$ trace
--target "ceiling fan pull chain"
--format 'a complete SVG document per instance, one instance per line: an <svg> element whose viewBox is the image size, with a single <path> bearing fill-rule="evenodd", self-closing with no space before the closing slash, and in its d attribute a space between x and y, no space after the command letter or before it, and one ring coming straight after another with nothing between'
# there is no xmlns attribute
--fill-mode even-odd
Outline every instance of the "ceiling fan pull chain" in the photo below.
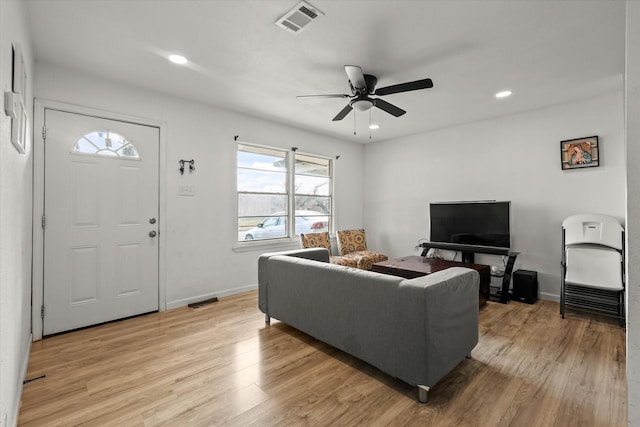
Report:
<svg viewBox="0 0 640 427"><path fill-rule="evenodd" d="M369 109L369 137L370 141L372 139L371 124L371 109Z"/></svg>
<svg viewBox="0 0 640 427"><path fill-rule="evenodd" d="M355 110L353 115L354 117L354 135L356 135L356 115Z"/></svg>

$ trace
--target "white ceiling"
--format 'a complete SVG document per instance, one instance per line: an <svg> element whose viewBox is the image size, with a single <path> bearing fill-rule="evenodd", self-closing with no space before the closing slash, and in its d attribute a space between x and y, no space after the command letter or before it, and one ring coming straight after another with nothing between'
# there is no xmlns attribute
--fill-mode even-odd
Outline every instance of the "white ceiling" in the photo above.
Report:
<svg viewBox="0 0 640 427"><path fill-rule="evenodd" d="M27 0L36 61L68 67L112 80L209 104L348 140L368 143L561 103L621 89L624 66L625 2L621 0L596 1L532 0L491 1L455 0L404 1L392 0L309 0L310 4L325 14L296 36L274 25L275 21L299 3L295 0L215 0L201 1L101 0ZM378 77L378 87L431 77L435 88L384 96L385 100L408 111L398 119L374 107L371 120L381 125L369 141L369 112L358 112L354 137L354 111L340 123L331 120L348 102L344 99L297 100L296 95L350 93L343 65L360 65L364 72ZM187 66L176 66L165 59L171 53L179 53L191 60ZM493 93L508 88L515 93L508 99L496 100Z"/></svg>

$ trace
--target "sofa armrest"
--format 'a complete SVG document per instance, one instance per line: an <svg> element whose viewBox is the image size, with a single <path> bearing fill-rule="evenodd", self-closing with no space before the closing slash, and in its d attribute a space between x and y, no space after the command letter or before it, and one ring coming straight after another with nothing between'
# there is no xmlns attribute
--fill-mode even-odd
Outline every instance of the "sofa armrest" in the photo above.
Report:
<svg viewBox="0 0 640 427"><path fill-rule="evenodd" d="M272 256L283 255L301 258L323 262L329 262L330 256L329 251L325 248L306 248L304 249L297 249L286 251L267 253L260 255L258 262L258 283L259 297L258 306L261 311L268 315L267 300L268 285L267 280L268 261Z"/></svg>
<svg viewBox="0 0 640 427"><path fill-rule="evenodd" d="M398 377L410 384L432 386L472 352L478 341L478 331L479 275L477 271L460 267L455 267L415 279L405 280L400 284L398 305L404 309L397 311L396 321L398 360L404 361L398 368Z"/></svg>

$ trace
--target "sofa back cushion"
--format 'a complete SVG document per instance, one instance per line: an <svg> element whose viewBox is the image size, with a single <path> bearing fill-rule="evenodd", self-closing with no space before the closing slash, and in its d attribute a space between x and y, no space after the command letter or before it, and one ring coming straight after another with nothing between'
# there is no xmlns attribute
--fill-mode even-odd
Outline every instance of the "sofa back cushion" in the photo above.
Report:
<svg viewBox="0 0 640 427"><path fill-rule="evenodd" d="M395 302L399 284L406 279L327 263L320 263L299 258L276 256L269 259L267 302L270 315L316 338L388 372L394 372L396 361L394 356L396 352L394 320L398 309Z"/></svg>

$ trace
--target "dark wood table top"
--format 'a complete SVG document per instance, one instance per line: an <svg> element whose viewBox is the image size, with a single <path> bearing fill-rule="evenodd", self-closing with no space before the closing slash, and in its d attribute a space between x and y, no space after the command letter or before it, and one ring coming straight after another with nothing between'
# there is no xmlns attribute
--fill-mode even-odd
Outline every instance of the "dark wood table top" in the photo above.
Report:
<svg viewBox="0 0 640 427"><path fill-rule="evenodd" d="M400 275L393 272L399 273L401 271L405 272L412 277L401 276L407 278L412 278L419 277L449 268L454 267L464 267L473 269L483 274L485 269L490 274L490 266L481 264L476 264L451 261L435 258L427 258L420 256L407 256L399 258L391 259L373 264L372 271L389 274ZM416 273L413 275L410 273Z"/></svg>
<svg viewBox="0 0 640 427"><path fill-rule="evenodd" d="M449 268L456 267L464 267L476 270L480 274L479 299L480 306L485 305L489 298L490 294L490 284L491 280L490 273L490 266L488 265L451 261L435 258L428 258L420 256L407 256L398 258L372 264L372 271L402 277L408 279L417 278Z"/></svg>

